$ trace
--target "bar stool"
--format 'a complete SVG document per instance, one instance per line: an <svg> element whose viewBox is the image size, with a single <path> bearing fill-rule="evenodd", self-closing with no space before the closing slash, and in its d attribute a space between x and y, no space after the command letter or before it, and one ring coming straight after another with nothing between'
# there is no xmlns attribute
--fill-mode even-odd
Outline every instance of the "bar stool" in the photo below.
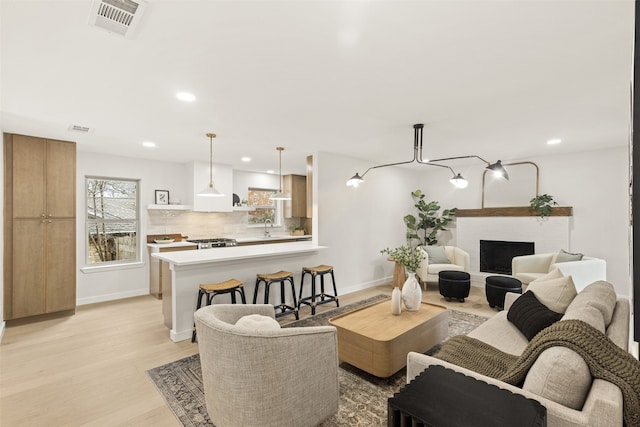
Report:
<svg viewBox="0 0 640 427"><path fill-rule="evenodd" d="M214 297L218 295L230 293L231 295L231 300L232 304L236 304L236 291L240 295L242 303L246 305L246 300L242 282L233 278L223 282L210 284L201 284L199 287L196 311L197 310L202 307L202 302L203 296L206 300L206 305L211 305ZM191 342L195 342L196 338L196 333L195 322L194 324Z"/></svg>
<svg viewBox="0 0 640 427"><path fill-rule="evenodd" d="M333 269L333 266L327 265L319 265L314 267L303 267L300 288L298 308L303 304L309 305L311 308L312 315L315 315L316 306L322 304L335 301L338 308L339 304ZM303 298L302 296L305 274L311 274L311 296ZM330 274L333 286L334 295L325 294L324 281L324 274ZM316 277L320 276L320 294L316 295ZM318 297L321 301L316 301Z"/></svg>
<svg viewBox="0 0 640 427"><path fill-rule="evenodd" d="M274 305L274 309L281 310L280 313L276 313L276 318L293 312L297 321L299 318L298 309L298 305L296 301L296 296L293 273L286 271L280 271L276 273L266 274L257 274L253 303L256 305L260 283L264 282L265 286L264 295L264 304L269 304L269 297L270 287L272 283L280 283L281 301L280 305ZM287 305L285 298L285 281L290 282L293 301L293 306Z"/></svg>

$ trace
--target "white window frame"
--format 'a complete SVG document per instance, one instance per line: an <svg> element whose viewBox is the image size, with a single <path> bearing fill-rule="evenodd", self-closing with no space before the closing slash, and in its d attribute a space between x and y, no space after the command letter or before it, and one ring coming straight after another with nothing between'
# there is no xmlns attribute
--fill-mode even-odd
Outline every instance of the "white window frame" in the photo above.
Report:
<svg viewBox="0 0 640 427"><path fill-rule="evenodd" d="M138 179L95 176L85 176L84 190L85 198L84 208L85 222L84 236L85 246L85 267L81 270L84 272L90 272L90 270L103 270L115 268L130 268L143 264L141 254L140 214L141 210L140 201L140 180ZM88 185L91 180L121 181L128 182L132 182L136 184L135 210L136 219L103 219L101 220L89 218L89 204ZM90 251L89 238L89 232L90 226L96 223L131 223L135 224L136 242L135 259L106 261L90 262L89 249Z"/></svg>

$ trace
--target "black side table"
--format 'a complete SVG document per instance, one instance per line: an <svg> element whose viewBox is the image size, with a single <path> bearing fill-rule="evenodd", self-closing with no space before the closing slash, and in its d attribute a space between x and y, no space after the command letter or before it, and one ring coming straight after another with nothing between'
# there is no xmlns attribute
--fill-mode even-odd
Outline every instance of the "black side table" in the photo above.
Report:
<svg viewBox="0 0 640 427"><path fill-rule="evenodd" d="M429 367L392 397L388 399L388 427L408 426L441 427L499 427L503 426L546 427L546 408L536 401L500 388L441 366L434 365Z"/></svg>

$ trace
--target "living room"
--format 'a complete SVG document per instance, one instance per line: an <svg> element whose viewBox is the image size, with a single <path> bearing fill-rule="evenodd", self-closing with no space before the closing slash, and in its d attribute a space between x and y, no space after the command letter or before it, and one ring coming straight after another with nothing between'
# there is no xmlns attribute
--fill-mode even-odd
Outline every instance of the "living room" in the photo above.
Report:
<svg viewBox="0 0 640 427"><path fill-rule="evenodd" d="M401 218L414 211L411 192L420 189L444 208L475 209L482 206L484 163L474 160L448 163L470 182L466 189L455 189L448 182L451 177L447 170L420 165L383 168L367 173L365 184L356 189L345 187L345 181L357 171L361 173L373 165L410 159L412 154L412 124L425 123L425 151L429 156L497 153L489 141L455 137L453 129L469 127L480 135L489 130L480 124L492 116L480 114L485 102L500 104L493 94L462 104L465 94L456 91L456 81L439 83L451 91L440 99L452 98L450 110L438 112L431 106L419 106L428 96L407 96L407 103L400 103L396 97L381 113L392 118L391 123L379 124L375 115L359 118L360 107L349 104L357 124L347 135L336 135L331 130L330 114L310 123L305 134L298 129L288 135L285 116L292 114L291 107L278 107L280 130L291 144L285 143L284 168L292 168L287 162L301 164L301 156L314 155L314 240L328 249L311 260L334 266L340 295L365 291L390 282L394 266L379 250L405 244L405 225ZM540 170L539 192L551 194L560 205L573 207L568 239L571 246L560 248L607 260L607 277L620 297L632 297L632 283L630 278L629 149L630 118L628 92L631 69L632 40L627 40L616 60L629 55L627 62L615 63L622 81L605 81L599 90L615 92L622 105L603 104L591 115L573 118L574 131L558 146L547 145L541 135L555 133L559 123L548 123L532 137L529 130L537 119L537 110L548 109L558 114L565 104L557 100L529 105L527 101L532 92L544 91L545 87L526 85L528 75L514 77L510 87L521 101L499 106L506 118L493 117L493 128L506 127L490 135L503 141L508 153L501 158L504 163L527 161L536 163ZM143 207L153 203L154 189L166 189L173 195L185 197L187 185L184 162L155 158L134 148L129 156L121 146L107 153L108 141L93 146L88 134L78 137L77 170L77 267L83 267L85 260L84 182L87 175L140 179L141 184L140 203ZM148 293L148 258L144 252L140 268L77 274L77 298L84 314L95 303L103 302L102 309L111 305L106 301L123 299L108 315L115 316L135 303L125 300ZM73 140L77 136L66 131L67 121L77 119L66 116L56 121L56 133L49 133L46 119L34 121L24 111L40 109L39 103L20 106L18 92L31 84L29 78L15 80L22 67L3 72L2 88L4 92L17 81L8 98L15 110L3 108L0 128L5 132ZM533 73L562 75L564 84L570 88L562 95L580 97L583 89L561 65L550 67L540 58ZM193 124L192 134L187 137L202 160L208 153L204 132L218 130L214 119L211 128L201 129L202 123ZM11 29L16 20L29 15L43 21L46 10L36 13L13 2L11 6L2 6L2 19L12 20ZM275 145L282 143L274 130L271 139L254 145L272 167L276 166ZM181 358L193 351L185 342L174 348L162 346L165 356L147 359L145 364ZM82 119L98 122L99 101L82 103ZM618 117L620 109L629 114L622 127L618 120L613 131L601 123L610 115ZM216 156L226 154L231 145L222 131L215 143ZM333 151L322 143L332 135L345 146L354 145L350 150ZM453 222L450 231L442 234L439 244L456 244L456 228ZM295 141L314 132L312 150L295 147ZM3 41L16 60L19 43L8 34ZM34 57L46 59L46 53L40 51L42 37L29 44ZM142 208L139 233L146 236L150 221L148 213ZM188 109L171 106L172 113L182 121L190 122ZM447 117L457 104L468 113L454 120ZM94 135L119 126L117 119L96 128ZM554 56L578 62L582 56L564 51ZM632 14L633 2L620 2L624 10L612 16ZM95 30L82 20L82 34L97 38ZM381 96L367 102L383 105L388 91L380 88ZM488 71L479 69L474 85L480 86ZM630 31L619 31L632 37L631 18L619 25ZM86 15L90 2L82 2L80 12L74 10L72 15ZM236 145L253 145L254 140L237 138ZM164 121L145 117L152 128ZM445 130L462 145L450 145ZM152 2L149 13L163 8L159 3ZM384 135L369 147L366 141L373 141L377 132ZM57 98L46 98L42 104L55 104ZM182 141L182 136L173 134L170 142ZM409 70L411 55L406 55L404 65ZM438 122L457 122L443 129ZM326 110L339 109L332 103L327 103ZM531 152L532 138L540 146ZM266 97L277 98L269 90ZM110 38L120 44L126 40ZM473 51L459 54L474 56ZM234 114L241 110L234 104ZM377 67L384 69L384 60Z"/></svg>

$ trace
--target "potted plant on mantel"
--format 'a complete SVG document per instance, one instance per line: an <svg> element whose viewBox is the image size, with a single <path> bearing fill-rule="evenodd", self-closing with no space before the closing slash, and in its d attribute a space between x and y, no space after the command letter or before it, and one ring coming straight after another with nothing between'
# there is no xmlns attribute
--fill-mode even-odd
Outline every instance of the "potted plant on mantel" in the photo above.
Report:
<svg viewBox="0 0 640 427"><path fill-rule="evenodd" d="M535 197L530 200L530 204L531 208L535 209L540 218L543 219L546 217L550 216L551 212L552 206L556 206L559 204L553 200L553 196L547 194L543 194Z"/></svg>
<svg viewBox="0 0 640 427"><path fill-rule="evenodd" d="M425 195L419 189L411 193L415 202L415 206L418 211L418 217L410 214L403 218L407 228L407 232L406 236L408 244L411 244L412 240L419 240L418 245L424 246L437 244L437 233L446 229L446 225L455 217L456 208L447 209L443 210L441 215L437 216L440 209L440 207L437 201L425 202Z"/></svg>

